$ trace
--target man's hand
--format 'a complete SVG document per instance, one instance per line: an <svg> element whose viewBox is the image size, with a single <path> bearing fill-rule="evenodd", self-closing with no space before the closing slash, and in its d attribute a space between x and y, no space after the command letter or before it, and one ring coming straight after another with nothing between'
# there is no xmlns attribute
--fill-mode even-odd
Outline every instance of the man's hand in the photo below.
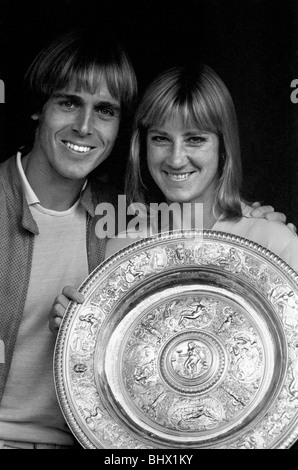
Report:
<svg viewBox="0 0 298 470"><path fill-rule="evenodd" d="M266 205L262 206L259 202L254 202L252 205L251 215L252 217L261 218L265 218L268 220L273 221L277 221L281 222L285 224L286 222L286 218L285 214L279 212L275 212L274 208L270 205Z"/></svg>
<svg viewBox="0 0 298 470"><path fill-rule="evenodd" d="M280 222L286 224L286 215L283 213L279 212L275 212L274 208L272 206L268 205L260 206L262 205L258 202L254 202L252 205L252 209L250 213L252 217L260 218L264 218L270 221L275 221ZM288 223L287 226L292 232L296 234L297 233L297 229L295 225L291 223Z"/></svg>
<svg viewBox="0 0 298 470"><path fill-rule="evenodd" d="M55 299L49 315L49 328L51 332L56 333L58 332L60 325L66 309L70 301L75 301L79 303L83 303L85 299L83 295L74 288L70 286L66 286L63 290L62 293L58 295Z"/></svg>

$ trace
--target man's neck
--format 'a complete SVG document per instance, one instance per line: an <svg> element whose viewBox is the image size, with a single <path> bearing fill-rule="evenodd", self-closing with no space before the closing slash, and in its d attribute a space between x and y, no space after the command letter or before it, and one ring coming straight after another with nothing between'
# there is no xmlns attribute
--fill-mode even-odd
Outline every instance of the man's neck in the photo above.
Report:
<svg viewBox="0 0 298 470"><path fill-rule="evenodd" d="M28 181L43 207L51 210L60 211L64 211L73 206L79 197L80 193L85 181L83 180L75 180L64 178L54 173L52 174L43 170L42 166L38 165L37 159L33 157L31 153L22 158L22 164Z"/></svg>

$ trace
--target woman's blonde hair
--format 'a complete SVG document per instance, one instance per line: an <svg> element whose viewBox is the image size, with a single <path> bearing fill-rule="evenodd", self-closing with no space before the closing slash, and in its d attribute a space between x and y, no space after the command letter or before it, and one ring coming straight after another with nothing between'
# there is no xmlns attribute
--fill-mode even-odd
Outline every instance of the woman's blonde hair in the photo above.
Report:
<svg viewBox="0 0 298 470"><path fill-rule="evenodd" d="M162 193L153 180L147 167L146 148L146 137L149 128L154 125L163 125L165 121L177 116L183 119L183 124L194 126L202 131L215 133L219 140L219 182L217 190L214 209L219 212L226 218L237 218L241 216L241 203L240 192L242 173L238 127L235 109L230 93L224 83L212 69L204 64L197 67L177 67L169 69L157 77L147 89L138 107L135 117L126 177L126 192L129 203L138 202L147 204L164 200Z"/></svg>

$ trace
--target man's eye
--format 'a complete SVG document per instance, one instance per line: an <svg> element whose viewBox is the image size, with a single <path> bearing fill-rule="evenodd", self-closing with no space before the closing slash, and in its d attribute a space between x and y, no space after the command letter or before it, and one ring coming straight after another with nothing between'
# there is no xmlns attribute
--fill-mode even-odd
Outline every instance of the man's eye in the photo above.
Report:
<svg viewBox="0 0 298 470"><path fill-rule="evenodd" d="M68 101L62 101L59 103L60 105L61 106L68 109L73 109L75 107L75 103L72 101L70 100L66 100Z"/></svg>
<svg viewBox="0 0 298 470"><path fill-rule="evenodd" d="M101 107L103 108L99 108L98 111L99 114L105 117L111 117L115 116L115 111L113 109L106 107Z"/></svg>

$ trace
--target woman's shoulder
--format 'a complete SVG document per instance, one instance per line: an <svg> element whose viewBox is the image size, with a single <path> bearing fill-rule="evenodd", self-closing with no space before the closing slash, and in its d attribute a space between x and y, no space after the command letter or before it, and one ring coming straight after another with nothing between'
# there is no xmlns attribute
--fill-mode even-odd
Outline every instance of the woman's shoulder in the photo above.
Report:
<svg viewBox="0 0 298 470"><path fill-rule="evenodd" d="M250 209L249 206L243 208L242 217L237 220L226 220L220 221L215 224L214 229L234 234L248 239L275 251L280 251L287 245L292 242L298 244L298 236L283 223L276 221L268 221L267 219L263 218L252 217L250 213Z"/></svg>
<svg viewBox="0 0 298 470"><path fill-rule="evenodd" d="M294 269L298 272L298 236L283 223L275 221L269 221L264 218L257 218L245 213L244 210L243 215L240 219L236 220L221 221L215 225L214 229L229 233L251 241L267 249L282 259Z"/></svg>
<svg viewBox="0 0 298 470"><path fill-rule="evenodd" d="M298 240L297 236L287 225L282 222L276 221L270 221L264 218L249 217L243 216L241 219L240 223L243 227L244 231L247 231L249 236L255 234L259 239L265 243L275 242L279 245L285 245L293 240Z"/></svg>

